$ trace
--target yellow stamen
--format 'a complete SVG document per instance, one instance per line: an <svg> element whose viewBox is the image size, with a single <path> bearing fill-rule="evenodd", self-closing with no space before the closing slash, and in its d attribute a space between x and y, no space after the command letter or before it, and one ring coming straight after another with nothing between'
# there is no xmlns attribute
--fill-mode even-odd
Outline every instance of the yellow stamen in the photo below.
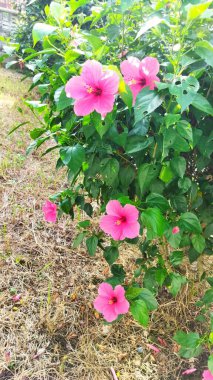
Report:
<svg viewBox="0 0 213 380"><path fill-rule="evenodd" d="M137 81L134 79L133 79L127 83L130 85L134 85L137 84Z"/></svg>
<svg viewBox="0 0 213 380"><path fill-rule="evenodd" d="M92 93L93 92L93 88L92 87L88 87L87 90L88 93Z"/></svg>
<svg viewBox="0 0 213 380"><path fill-rule="evenodd" d="M121 220L117 220L116 223L116 225L120 225L121 224Z"/></svg>

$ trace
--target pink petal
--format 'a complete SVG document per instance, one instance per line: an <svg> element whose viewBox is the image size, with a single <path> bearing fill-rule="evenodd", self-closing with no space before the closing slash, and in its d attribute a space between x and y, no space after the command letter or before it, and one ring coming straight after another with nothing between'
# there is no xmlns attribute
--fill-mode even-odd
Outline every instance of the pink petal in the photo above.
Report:
<svg viewBox="0 0 213 380"><path fill-rule="evenodd" d="M105 215L101 217L99 224L100 228L106 233L110 234L111 235L114 231L118 217L110 215Z"/></svg>
<svg viewBox="0 0 213 380"><path fill-rule="evenodd" d="M142 72L146 74L148 76L155 76L159 71L160 66L158 60L155 58L151 57L147 57L143 59L140 64L140 72Z"/></svg>
<svg viewBox="0 0 213 380"><path fill-rule="evenodd" d="M134 57L129 57L128 60L123 61L120 66L121 70L122 73L126 82L133 80L131 79L136 79L140 78L139 69L140 64L140 60Z"/></svg>
<svg viewBox="0 0 213 380"><path fill-rule="evenodd" d="M157 353L161 352L160 351L160 349L159 349L155 346L151 344L147 344L147 347L156 352Z"/></svg>
<svg viewBox="0 0 213 380"><path fill-rule="evenodd" d="M103 315L105 319L107 322L111 322L117 319L118 315L115 311L114 309L114 305L108 305L108 307L104 310Z"/></svg>
<svg viewBox="0 0 213 380"><path fill-rule="evenodd" d="M102 73L102 65L98 62L94 60L88 60L84 63L81 75L83 80L85 81L87 85L96 86L98 86L99 80L101 79Z"/></svg>
<svg viewBox="0 0 213 380"><path fill-rule="evenodd" d="M176 234L180 232L180 230L178 226L175 226L172 230L172 234Z"/></svg>
<svg viewBox="0 0 213 380"><path fill-rule="evenodd" d="M131 239L139 236L140 228L140 224L137 222L133 223L123 223L123 233L126 238L130 238Z"/></svg>
<svg viewBox="0 0 213 380"><path fill-rule="evenodd" d="M107 113L111 112L113 109L114 102L115 98L114 95L101 93L101 95L96 97L94 101L95 105L94 106L95 110L102 115L103 119L105 117Z"/></svg>
<svg viewBox="0 0 213 380"><path fill-rule="evenodd" d="M114 292L112 286L109 284L105 282L106 283L101 283L99 287L98 292L101 297L106 297L110 298L113 297Z"/></svg>
<svg viewBox="0 0 213 380"><path fill-rule="evenodd" d="M84 98L80 99L77 100L74 105L74 111L77 116L85 116L93 112L95 108L94 104L95 102L95 96L91 94L90 95Z"/></svg>
<svg viewBox="0 0 213 380"><path fill-rule="evenodd" d="M119 81L120 81L119 77L117 73L111 70L108 70L104 72L104 74L99 82L100 85L104 93L105 95L105 93L114 95L115 94L118 92Z"/></svg>
<svg viewBox="0 0 213 380"><path fill-rule="evenodd" d="M202 377L203 375L202 380L213 380L213 374L210 374L212 373L208 370L204 370L202 375Z"/></svg>
<svg viewBox="0 0 213 380"><path fill-rule="evenodd" d="M198 370L195 368L191 368L189 369L188 369L182 372L182 375L186 375L194 373L194 372Z"/></svg>
<svg viewBox="0 0 213 380"><path fill-rule="evenodd" d="M129 85L129 86L132 92L133 96L133 105L135 104L136 98L138 94L145 86L142 86L142 85L138 83L139 84Z"/></svg>
<svg viewBox="0 0 213 380"><path fill-rule="evenodd" d="M135 206L128 204L127 203L124 207L123 212L124 210L124 214L128 223L136 222L138 220L139 212Z"/></svg>
<svg viewBox="0 0 213 380"><path fill-rule="evenodd" d="M55 223L57 218L57 205L47 200L44 205L43 204L42 210L44 214L44 217L47 222L51 222Z"/></svg>
<svg viewBox="0 0 213 380"><path fill-rule="evenodd" d="M121 285L117 285L114 289L114 294L116 297L119 303L119 300L123 301L125 294L125 290Z"/></svg>
<svg viewBox="0 0 213 380"><path fill-rule="evenodd" d="M158 77L154 76L151 76L147 78L146 81L146 86L147 86L151 89L149 90L154 90L156 86L155 82L159 82L160 81Z"/></svg>
<svg viewBox="0 0 213 380"><path fill-rule="evenodd" d="M81 76L75 76L68 81L65 87L65 90L67 97L76 99L80 99L88 95L87 91L86 90L85 84Z"/></svg>
<svg viewBox="0 0 213 380"><path fill-rule="evenodd" d="M116 200L112 200L110 201L109 201L106 207L106 211L108 215L112 215L113 216L119 217L123 216L123 208L120 203L120 202Z"/></svg>
<svg viewBox="0 0 213 380"><path fill-rule="evenodd" d="M129 306L130 306L128 301L125 299L121 302L117 302L115 305L115 312L118 314L124 314L128 312L129 310Z"/></svg>
<svg viewBox="0 0 213 380"><path fill-rule="evenodd" d="M19 302L22 296L20 295L22 294L16 294L18 295L14 295L12 298L12 301L15 302Z"/></svg>
<svg viewBox="0 0 213 380"><path fill-rule="evenodd" d="M99 296L94 300L93 304L94 308L98 311L102 313L106 307L108 303L109 302L107 298L104 298Z"/></svg>

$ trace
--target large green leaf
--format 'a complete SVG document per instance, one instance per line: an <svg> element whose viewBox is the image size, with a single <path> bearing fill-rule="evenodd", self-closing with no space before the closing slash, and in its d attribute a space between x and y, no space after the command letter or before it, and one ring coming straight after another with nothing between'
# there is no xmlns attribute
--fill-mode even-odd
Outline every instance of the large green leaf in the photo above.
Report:
<svg viewBox="0 0 213 380"><path fill-rule="evenodd" d="M141 193L142 194L148 190L150 185L158 176L160 169L159 165L151 164L146 163L148 164L143 164L139 167L138 172L138 180Z"/></svg>
<svg viewBox="0 0 213 380"><path fill-rule="evenodd" d="M192 104L193 106L199 110L200 110L212 116L213 116L213 108L206 98L204 97L200 94L196 94L196 97L193 99Z"/></svg>
<svg viewBox="0 0 213 380"><path fill-rule="evenodd" d="M181 77L177 77L169 87L169 90L171 94L176 96L177 98L177 102L180 104L182 112L191 104L196 96L196 94L199 88L199 83L195 77L190 76L186 77L180 76Z"/></svg>
<svg viewBox="0 0 213 380"><path fill-rule="evenodd" d="M92 236L88 238L87 237L86 244L87 248L90 256L94 256L97 248L98 242L98 238L96 236Z"/></svg>
<svg viewBox="0 0 213 380"><path fill-rule="evenodd" d="M207 41L200 41L196 43L196 46L195 51L201 58L205 60L207 64L213 67L213 48L212 44L211 44Z"/></svg>
<svg viewBox="0 0 213 380"><path fill-rule="evenodd" d="M43 23L35 23L33 27L32 33L34 45L35 46L38 41L43 41L44 37L49 35L56 31L57 27L55 27L55 26Z"/></svg>
<svg viewBox="0 0 213 380"><path fill-rule="evenodd" d="M147 327L147 326L149 322L149 317L148 310L146 304L143 300L137 300L133 301L130 307L130 310L135 320L141 324L142 326Z"/></svg>
<svg viewBox="0 0 213 380"><path fill-rule="evenodd" d="M181 356L187 359L189 358L198 356L201 352L202 348L200 344L200 337L198 333L191 332L187 333L186 333L182 331L177 331L174 337L174 339L181 347L179 352L180 356Z"/></svg>
<svg viewBox="0 0 213 380"><path fill-rule="evenodd" d="M106 184L109 186L112 186L115 181L118 177L119 169L119 162L114 158L106 158L102 160L100 164L101 169L100 172L102 175Z"/></svg>
<svg viewBox="0 0 213 380"><path fill-rule="evenodd" d="M168 155L169 151L169 149L173 149L175 151L179 153L182 152L188 152L190 149L190 147L187 141L177 133L176 128L175 128L171 126L166 130L163 133L163 156L164 158Z"/></svg>
<svg viewBox="0 0 213 380"><path fill-rule="evenodd" d="M158 303L155 297L150 290L149 290L145 288L140 289L142 290L139 296L140 300L141 299L145 302L147 307L149 311L153 311L153 310L157 309L158 305Z"/></svg>
<svg viewBox="0 0 213 380"><path fill-rule="evenodd" d="M194 4L189 4L187 8L188 12L187 13L187 18L190 22L191 21L197 18L203 14L208 8L212 2L213 1L207 1L209 2Z"/></svg>
<svg viewBox="0 0 213 380"><path fill-rule="evenodd" d="M163 212L167 211L170 207L168 200L163 196L161 194L155 193L150 193L146 199L146 202L149 207L157 207Z"/></svg>
<svg viewBox="0 0 213 380"><path fill-rule="evenodd" d="M202 229L199 221L196 215L190 212L186 212L181 215L179 222L180 227L181 227L185 230L191 232L197 233L201 233Z"/></svg>
<svg viewBox="0 0 213 380"><path fill-rule="evenodd" d="M135 119L135 123L137 123L142 120L145 116L151 113L161 105L163 101L163 97L161 97L154 91L149 89L149 87L146 87L142 89L142 90L138 95L136 99L135 108L134 106Z"/></svg>
<svg viewBox="0 0 213 380"><path fill-rule="evenodd" d="M143 150L153 143L154 139L153 137L147 137L149 138L138 136L132 136L128 138L127 143L125 148L126 152L126 153L130 154L138 152Z"/></svg>
<svg viewBox="0 0 213 380"><path fill-rule="evenodd" d="M145 227L147 227L147 236L148 240L150 240L156 237L158 237L162 236L167 227L167 223L165 219L160 210L161 209L155 208L147 208L146 210L142 212L141 217L142 222Z"/></svg>
<svg viewBox="0 0 213 380"><path fill-rule="evenodd" d="M204 249L206 244L205 243L205 239L202 235L198 234L194 234L191 239L192 241L193 246L198 253L202 253Z"/></svg>
<svg viewBox="0 0 213 380"><path fill-rule="evenodd" d="M171 285L168 288L170 293L175 297L177 295L181 288L186 282L186 278L177 273L171 273L170 276L171 281Z"/></svg>
<svg viewBox="0 0 213 380"><path fill-rule="evenodd" d="M104 249L104 257L108 264L111 265L117 260L119 256L119 252L117 247L109 246Z"/></svg>
<svg viewBox="0 0 213 380"><path fill-rule="evenodd" d="M54 95L54 99L56 103L57 107L57 111L60 111L68 107L74 103L74 100L72 98L68 98L64 89L64 86L61 86L61 87L57 89Z"/></svg>
<svg viewBox="0 0 213 380"><path fill-rule="evenodd" d="M60 155L61 159L65 165L67 165L74 173L78 171L81 168L82 164L85 160L85 151L83 147L79 144L76 144L78 145L68 147L64 147L60 149Z"/></svg>
<svg viewBox="0 0 213 380"><path fill-rule="evenodd" d="M175 173L180 177L183 178L184 175L186 170L186 161L184 157L178 156L172 159L170 164L173 171Z"/></svg>

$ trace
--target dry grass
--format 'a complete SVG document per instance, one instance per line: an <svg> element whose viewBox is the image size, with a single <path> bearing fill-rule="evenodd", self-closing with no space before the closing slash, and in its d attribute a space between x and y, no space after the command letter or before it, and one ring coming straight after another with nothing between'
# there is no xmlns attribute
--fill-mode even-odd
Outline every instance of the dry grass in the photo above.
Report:
<svg viewBox="0 0 213 380"><path fill-rule="evenodd" d="M154 313L150 327L146 331L128 317L124 318L119 324L105 325L99 315L94 312L92 303L97 291L97 283L101 282L108 268L100 253L98 260L89 257L83 247L74 250L70 247L75 233L75 224L63 217L56 225L46 224L43 220L41 209L42 204L47 197L64 186L65 177L63 173L56 173L54 168L55 158L54 153L42 158L36 153L26 159L25 150L29 140L26 126L9 137L7 133L16 124L29 119L35 127L37 122L25 107L22 114L16 108L22 105L21 100L27 93L27 84L20 81L21 77L18 74L0 69L0 113L1 127L0 131L1 151L0 173L2 202L0 208L0 274L0 380L112 380L111 367L115 368L119 380L180 380L182 370L189 367L189 361L181 360L177 354L177 348L172 340L172 335L177 328L191 328L197 311L191 306L197 297L198 287L192 292L186 287L179 298L175 301L167 294L163 295L159 310ZM167 341L167 347L161 347L161 353L154 357L146 345L149 342L156 342L159 335ZM129 250L122 259L127 267L133 263ZM15 291L22 296L18 303L12 301L12 295ZM197 358L192 364L202 368ZM137 347L142 347L142 353L138 353ZM190 379L201 378L191 375Z"/></svg>

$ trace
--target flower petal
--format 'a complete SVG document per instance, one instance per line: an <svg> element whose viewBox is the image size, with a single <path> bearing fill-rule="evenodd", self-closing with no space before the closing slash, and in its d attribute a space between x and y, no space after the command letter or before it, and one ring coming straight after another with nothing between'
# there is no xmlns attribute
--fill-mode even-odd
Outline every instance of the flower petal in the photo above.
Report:
<svg viewBox="0 0 213 380"><path fill-rule="evenodd" d="M127 203L124 207L123 211L126 213L124 214L128 223L131 223L137 221L139 216L139 212L135 206L128 204Z"/></svg>
<svg viewBox="0 0 213 380"><path fill-rule="evenodd" d="M84 63L83 68L81 74L82 79L86 82L87 85L91 85L93 87L99 86L98 85L100 78L101 80L102 74L102 65L98 62L95 60L88 60Z"/></svg>
<svg viewBox="0 0 213 380"><path fill-rule="evenodd" d="M114 102L115 98L114 95L102 93L100 96L96 96L95 100L93 101L95 102L94 107L96 111L102 115L102 117L105 117L107 113L111 112L113 109Z"/></svg>
<svg viewBox="0 0 213 380"><path fill-rule="evenodd" d="M108 70L104 72L104 74L99 82L100 87L101 87L104 94L111 94L113 95L117 93L118 91L119 81L120 81L119 77L117 73L111 70Z"/></svg>
<svg viewBox="0 0 213 380"><path fill-rule="evenodd" d="M67 97L76 99L80 99L88 95L87 91L86 90L85 83L82 78L83 77L77 76L75 76L68 81L65 87L65 90Z"/></svg>
<svg viewBox="0 0 213 380"><path fill-rule="evenodd" d="M130 306L128 301L125 299L121 302L119 302L115 304L115 312L118 314L124 314L128 312L129 310L129 306Z"/></svg>
<svg viewBox="0 0 213 380"><path fill-rule="evenodd" d="M140 66L140 60L134 57L129 57L128 59L123 61L120 66L120 68L126 82L133 80L131 79L136 79L140 78L139 68Z"/></svg>
<svg viewBox="0 0 213 380"><path fill-rule="evenodd" d="M104 309L103 315L105 319L107 322L111 322L117 319L118 315L115 310L114 305L108 305L108 307Z"/></svg>
<svg viewBox="0 0 213 380"><path fill-rule="evenodd" d="M109 284L105 282L106 283L101 283L99 287L98 292L101 297L106 297L110 298L113 297L114 292L112 286Z"/></svg>
<svg viewBox="0 0 213 380"><path fill-rule="evenodd" d="M140 224L137 222L133 223L126 223L124 224L123 222L123 233L126 238L130 238L131 239L139 236L140 228Z"/></svg>
<svg viewBox="0 0 213 380"><path fill-rule="evenodd" d="M120 203L120 202L116 200L113 200L109 201L106 207L106 211L108 215L116 216L119 217L123 216L123 208Z"/></svg>
<svg viewBox="0 0 213 380"><path fill-rule="evenodd" d="M186 375L194 373L194 372L198 370L195 368L191 368L189 369L188 369L182 372L182 375Z"/></svg>
<svg viewBox="0 0 213 380"><path fill-rule="evenodd" d="M95 108L94 107L94 95L90 94L90 95L84 98L80 99L77 100L74 105L74 111L77 116L84 116L89 114L93 112Z"/></svg>
<svg viewBox="0 0 213 380"><path fill-rule="evenodd" d="M155 58L151 57L147 57L143 59L140 64L140 72L144 73L148 76L155 76L159 71L160 66L158 60Z"/></svg>

